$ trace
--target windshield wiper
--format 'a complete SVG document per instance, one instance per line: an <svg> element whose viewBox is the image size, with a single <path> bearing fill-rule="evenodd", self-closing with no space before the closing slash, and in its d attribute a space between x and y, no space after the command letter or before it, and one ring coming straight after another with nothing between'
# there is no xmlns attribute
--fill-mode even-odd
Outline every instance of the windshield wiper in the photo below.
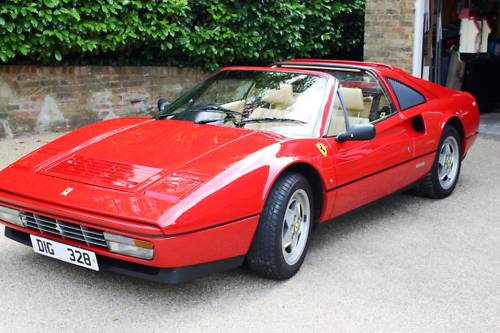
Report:
<svg viewBox="0 0 500 333"><path fill-rule="evenodd" d="M224 113L224 114L233 116L234 115L238 115L242 116L244 114L243 113L227 109L220 105L216 104L208 104L204 105L200 105L194 106L188 109L188 111L193 112L209 112Z"/></svg>
<svg viewBox="0 0 500 333"><path fill-rule="evenodd" d="M176 114L175 112L171 113L163 114L158 114L152 117L156 120L159 120L164 119L168 117L172 116Z"/></svg>
<svg viewBox="0 0 500 333"><path fill-rule="evenodd" d="M216 104L206 104L204 105L199 105L193 106L187 109L186 112L196 112L194 113L208 112L219 113L224 114L232 118L236 115L243 116L243 113L227 109L220 105ZM159 120L164 119L168 117L183 113L184 112L175 112L164 114L158 114L154 116L154 119ZM215 120L207 122L215 122ZM196 123L201 123L200 121Z"/></svg>
<svg viewBox="0 0 500 333"><path fill-rule="evenodd" d="M212 123L216 122L225 121L225 119L207 119L203 120L200 120L194 121L194 123L199 124L205 124Z"/></svg>
<svg viewBox="0 0 500 333"><path fill-rule="evenodd" d="M265 118L258 118L246 119L242 119L239 124L256 123L275 122L292 122L302 124L307 124L309 123L300 120L288 118L282 118L269 117Z"/></svg>
<svg viewBox="0 0 500 333"><path fill-rule="evenodd" d="M240 127L245 124L250 123L255 123L276 122L290 122L302 124L307 124L309 123L299 120L295 119L283 118L255 118L253 119L243 119L239 121L236 122L237 127ZM226 119L207 119L203 120L195 121L196 124L206 124L220 121L224 121Z"/></svg>

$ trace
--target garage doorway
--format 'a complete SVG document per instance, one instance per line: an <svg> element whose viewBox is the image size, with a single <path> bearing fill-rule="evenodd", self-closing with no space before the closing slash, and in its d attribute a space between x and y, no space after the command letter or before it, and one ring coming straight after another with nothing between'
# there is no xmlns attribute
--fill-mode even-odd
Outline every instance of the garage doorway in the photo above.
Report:
<svg viewBox="0 0 500 333"><path fill-rule="evenodd" d="M479 104L481 112L488 112L500 110L500 27L498 23L500 14L500 0L416 0L416 10L413 70L414 75L451 88L470 92L475 96Z"/></svg>

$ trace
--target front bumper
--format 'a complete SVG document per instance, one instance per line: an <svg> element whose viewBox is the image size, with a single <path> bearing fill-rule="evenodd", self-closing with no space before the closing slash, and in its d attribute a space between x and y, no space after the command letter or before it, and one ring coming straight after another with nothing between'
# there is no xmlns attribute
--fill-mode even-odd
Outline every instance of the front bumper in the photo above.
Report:
<svg viewBox="0 0 500 333"><path fill-rule="evenodd" d="M122 274L151 281L169 284L175 284L184 283L212 273L224 271L232 269L242 265L245 256L239 256L207 263L181 267L173 268L162 268L143 265L115 259L97 254L99 265L101 270ZM10 239L31 247L31 243L29 234L25 232L8 227L5 227L5 236Z"/></svg>
<svg viewBox="0 0 500 333"><path fill-rule="evenodd" d="M15 225L4 221L0 221L8 227L36 236L43 237L91 251L99 255L142 265L163 268L172 268L196 265L245 255L248 251L259 219L259 215L255 215L201 230L172 235L168 235L160 233L151 235L132 233L128 229L108 228L106 222L101 220L99 223L87 222L86 216L75 218L64 217L56 212L52 213L27 208L2 202L2 205L25 212L37 214L86 227L97 229L133 238L140 239L153 243L154 249L154 257L150 260L135 258L111 252L105 247L95 246L65 238L45 232ZM132 223L127 222L127 227Z"/></svg>
<svg viewBox="0 0 500 333"><path fill-rule="evenodd" d="M240 265L250 246L260 215L255 215L201 230L172 235L168 235L160 233L152 234L140 234L129 231L135 229L131 222L126 222L123 229L118 229L117 223L112 224L113 228L107 226L106 218L99 218L99 224L96 218L88 219L84 216L78 216L75 212L75 217L64 216L54 209L51 213L44 209L43 211L25 206L15 205L2 202L1 204L21 211L39 214L62 221L143 240L153 243L154 249L154 257L150 260L131 257L111 252L105 247L84 243L42 231L16 225L4 221L0 222L6 225L6 237L22 242L23 238L29 240L29 234L39 236L94 252L99 259L99 264L104 263L104 269L135 276L150 280L169 283L176 283L189 280L213 271L225 270Z"/></svg>

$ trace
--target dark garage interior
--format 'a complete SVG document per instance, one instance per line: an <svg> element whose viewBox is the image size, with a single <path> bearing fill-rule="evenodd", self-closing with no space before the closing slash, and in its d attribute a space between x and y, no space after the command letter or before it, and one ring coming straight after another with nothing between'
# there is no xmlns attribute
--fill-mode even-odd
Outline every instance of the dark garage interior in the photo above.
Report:
<svg viewBox="0 0 500 333"><path fill-rule="evenodd" d="M500 9L500 1L496 0L431 0L424 16L424 26L422 66L422 76L448 87L469 92L477 99L481 113L494 112L500 110L500 85L498 81L500 77L500 27L498 20Z"/></svg>

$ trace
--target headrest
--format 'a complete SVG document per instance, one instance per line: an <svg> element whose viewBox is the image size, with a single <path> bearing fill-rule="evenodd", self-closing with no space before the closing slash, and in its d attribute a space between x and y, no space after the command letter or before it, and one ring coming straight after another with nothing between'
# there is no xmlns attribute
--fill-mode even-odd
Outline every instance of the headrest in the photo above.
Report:
<svg viewBox="0 0 500 333"><path fill-rule="evenodd" d="M284 108L285 108L293 104L294 100L293 91L293 86L290 84L285 84L281 83L279 89L269 89L261 100L274 106L278 106Z"/></svg>
<svg viewBox="0 0 500 333"><path fill-rule="evenodd" d="M345 107L347 110L352 111L360 112L364 111L363 96L361 88L352 88L342 87L338 89L341 97Z"/></svg>

